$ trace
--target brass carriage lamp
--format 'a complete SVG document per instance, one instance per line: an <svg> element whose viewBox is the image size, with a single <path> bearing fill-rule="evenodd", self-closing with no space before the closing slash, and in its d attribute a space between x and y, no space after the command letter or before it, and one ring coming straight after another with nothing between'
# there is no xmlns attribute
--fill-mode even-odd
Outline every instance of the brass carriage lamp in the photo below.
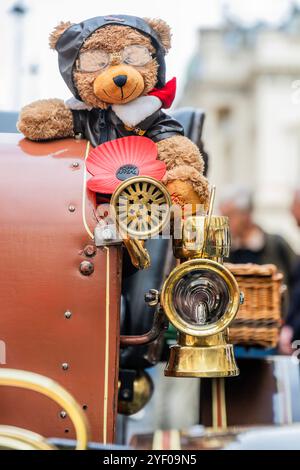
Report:
<svg viewBox="0 0 300 470"><path fill-rule="evenodd" d="M206 216L192 216L186 219L183 224L181 238L173 241L174 256L181 260L181 264L176 267L165 282L160 297L160 301L164 311L170 322L178 331L178 343L170 348L170 358L165 370L165 376L184 377L227 377L239 375L239 370L235 362L233 346L227 343L227 329L237 314L241 299L239 288L233 275L223 264L223 258L229 255L230 242L228 218L208 215Z"/></svg>

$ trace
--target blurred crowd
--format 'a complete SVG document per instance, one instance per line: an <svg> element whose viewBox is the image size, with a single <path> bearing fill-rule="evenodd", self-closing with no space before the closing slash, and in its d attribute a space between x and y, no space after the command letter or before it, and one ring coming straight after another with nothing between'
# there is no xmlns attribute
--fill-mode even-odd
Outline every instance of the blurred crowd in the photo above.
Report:
<svg viewBox="0 0 300 470"><path fill-rule="evenodd" d="M254 220L253 211L254 213L253 194L248 189L236 186L228 188L225 190L221 198L220 209L221 214L229 217L232 241L231 253L229 261L233 263L243 263L272 264L276 265L283 274L285 283L288 288L288 303L286 312L283 312L283 326L281 330L279 345L279 353L290 355L293 351L292 344L294 340L300 339L300 258L294 251L286 240L280 235L266 233ZM300 189L295 191L290 210L300 229Z"/></svg>

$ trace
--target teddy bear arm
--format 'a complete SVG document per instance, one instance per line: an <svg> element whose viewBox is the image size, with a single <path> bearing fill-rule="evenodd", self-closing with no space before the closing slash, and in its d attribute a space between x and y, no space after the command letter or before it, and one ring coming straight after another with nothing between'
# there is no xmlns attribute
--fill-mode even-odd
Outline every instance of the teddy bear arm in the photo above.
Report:
<svg viewBox="0 0 300 470"><path fill-rule="evenodd" d="M73 119L72 112L68 109L63 101L58 99L48 99L46 100L39 100L27 105L21 110L17 126L18 130L24 134L24 136L31 140L37 141L42 140L48 140L60 138L70 137L74 135L73 126Z"/></svg>
<svg viewBox="0 0 300 470"><path fill-rule="evenodd" d="M191 166L203 174L204 168L204 162L200 152L198 148L191 140L186 137L179 135L177 135L164 140L157 142L158 150L158 158L166 163L167 169L168 171L178 166L185 165Z"/></svg>
<svg viewBox="0 0 300 470"><path fill-rule="evenodd" d="M209 197L209 187L207 179L203 176L204 162L197 146L187 138L182 136L175 136L157 143L158 149L158 158L166 163L167 171L163 181L166 185L171 195L173 202L182 206L188 204L199 204L207 208Z"/></svg>

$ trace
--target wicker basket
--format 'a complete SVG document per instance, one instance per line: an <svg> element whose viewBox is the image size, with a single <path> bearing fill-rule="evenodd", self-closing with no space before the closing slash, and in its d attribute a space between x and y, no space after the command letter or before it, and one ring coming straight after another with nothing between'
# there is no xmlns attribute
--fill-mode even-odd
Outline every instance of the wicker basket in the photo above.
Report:
<svg viewBox="0 0 300 470"><path fill-rule="evenodd" d="M230 341L235 344L246 346L259 346L267 348L271 348L276 347L278 343L279 333L282 321L281 319L283 284L283 276L274 265L236 264L228 264L226 265L235 277L245 297L245 303L241 305L236 318L230 327L229 332Z"/></svg>

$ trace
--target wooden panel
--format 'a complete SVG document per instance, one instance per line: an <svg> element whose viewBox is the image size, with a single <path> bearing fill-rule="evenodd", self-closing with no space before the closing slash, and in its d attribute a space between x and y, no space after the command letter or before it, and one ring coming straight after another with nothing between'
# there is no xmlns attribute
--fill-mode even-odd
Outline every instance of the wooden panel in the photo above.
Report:
<svg viewBox="0 0 300 470"><path fill-rule="evenodd" d="M86 410L92 429L92 440L113 442L116 407L119 340L119 307L121 276L121 256L118 247L99 250L94 258L87 258L82 250L92 241L84 225L83 204L84 157L87 142L68 139L47 143L32 143L16 135L2 135L0 142L0 249L2 265L0 276L0 341L4 342L6 350L6 364L0 366L32 371L51 377L67 388ZM0 423L24 427L48 436L74 438L74 432L68 418L62 419L58 407L47 399L32 392L1 387L0 392ZM84 192L87 225L93 230L95 223L93 215L94 205L93 195ZM84 259L94 263L94 274L84 277L79 270L79 265ZM65 319L65 311L72 311L71 319ZM62 363L70 364L68 370L62 370ZM108 374L105 384L105 370Z"/></svg>

